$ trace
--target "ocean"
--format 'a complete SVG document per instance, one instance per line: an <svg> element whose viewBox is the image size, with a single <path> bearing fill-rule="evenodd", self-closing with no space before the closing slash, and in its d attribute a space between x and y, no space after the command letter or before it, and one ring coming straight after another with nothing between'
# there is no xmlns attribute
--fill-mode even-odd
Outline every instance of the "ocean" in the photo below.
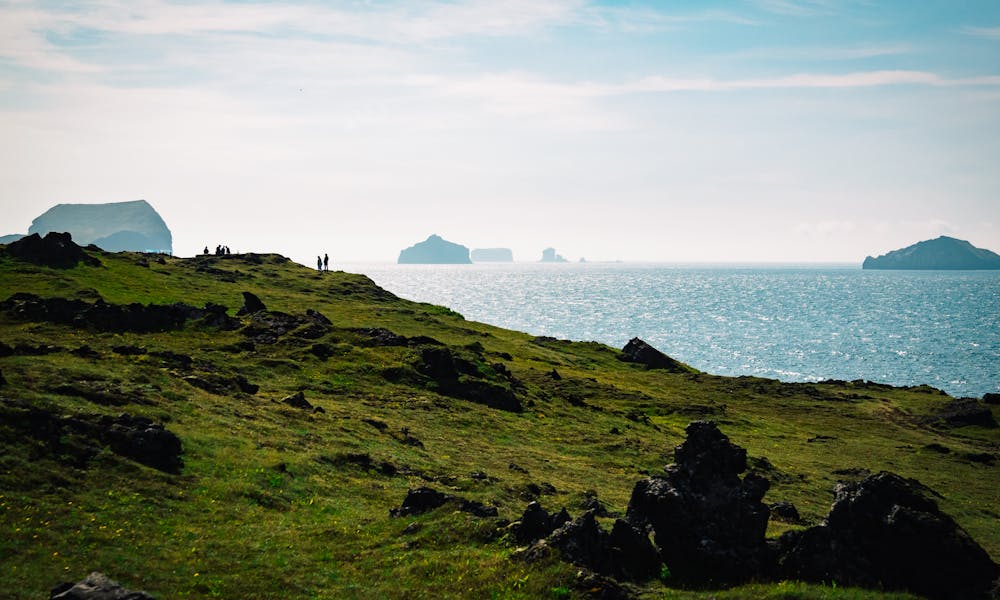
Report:
<svg viewBox="0 0 1000 600"><path fill-rule="evenodd" d="M468 319L535 334L582 341L598 341L620 348L632 337L642 338L665 353L700 370L719 375L748 375L803 382L831 379L862 379L896 385L928 384L959 397L1000 391L1000 271L866 271L855 265L796 266L639 264L635 263L510 264L410 265L379 264L337 265L344 270L363 273L388 290L408 299L448 306Z"/></svg>

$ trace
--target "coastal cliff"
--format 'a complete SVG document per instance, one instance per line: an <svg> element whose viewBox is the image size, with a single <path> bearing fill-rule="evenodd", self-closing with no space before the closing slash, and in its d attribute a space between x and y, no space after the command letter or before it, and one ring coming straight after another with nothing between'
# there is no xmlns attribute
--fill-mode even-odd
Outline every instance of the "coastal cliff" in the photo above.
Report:
<svg viewBox="0 0 1000 600"><path fill-rule="evenodd" d="M172 254L172 235L164 220L150 204L144 200L98 204L58 204L34 219L27 233L43 236L50 232L69 232L74 241L82 245L94 244L109 252L134 251Z"/></svg>

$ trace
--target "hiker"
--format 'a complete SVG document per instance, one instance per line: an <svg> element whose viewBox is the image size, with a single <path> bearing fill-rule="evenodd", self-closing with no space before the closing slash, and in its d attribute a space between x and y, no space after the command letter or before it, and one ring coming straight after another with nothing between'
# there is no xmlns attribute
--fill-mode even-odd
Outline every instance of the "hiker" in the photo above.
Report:
<svg viewBox="0 0 1000 600"><path fill-rule="evenodd" d="M204 249L203 253L204 255L208 255L209 254L209 250L208 246L205 246Z"/></svg>
<svg viewBox="0 0 1000 600"><path fill-rule="evenodd" d="M328 254L325 253L323 257L323 270L328 272L329 268L329 259Z"/></svg>
<svg viewBox="0 0 1000 600"><path fill-rule="evenodd" d="M319 256L317 256L317 269L318 271L322 271L322 258Z"/></svg>

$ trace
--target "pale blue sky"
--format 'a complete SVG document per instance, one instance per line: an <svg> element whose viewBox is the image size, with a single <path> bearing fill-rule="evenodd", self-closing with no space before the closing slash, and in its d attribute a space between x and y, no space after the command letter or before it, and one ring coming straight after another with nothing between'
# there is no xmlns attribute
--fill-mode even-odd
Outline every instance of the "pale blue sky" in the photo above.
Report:
<svg viewBox="0 0 1000 600"><path fill-rule="evenodd" d="M33 218L56 203L149 200L173 229L177 255L226 242L235 250L278 251L304 262L323 250L340 260L394 260L400 249L435 233L472 247L511 246L518 260L536 260L546 245L571 258L682 261L849 261L946 233L1000 252L1000 1L753 0L722 2L453 1L449 2L168 2L161 0L106 0L94 2L0 2L0 233L24 232Z"/></svg>

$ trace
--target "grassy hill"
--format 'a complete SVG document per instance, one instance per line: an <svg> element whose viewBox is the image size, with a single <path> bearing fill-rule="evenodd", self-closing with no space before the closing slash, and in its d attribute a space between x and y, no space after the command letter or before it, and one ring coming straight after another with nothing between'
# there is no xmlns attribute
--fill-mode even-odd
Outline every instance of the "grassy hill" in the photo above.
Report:
<svg viewBox="0 0 1000 600"><path fill-rule="evenodd" d="M929 387L904 389L859 382L793 384L755 378L650 370L619 360L620 351L600 344L551 340L468 321L449 309L397 298L358 274L317 272L275 255L238 255L189 259L89 250L101 263L59 270L0 255L0 301L19 293L105 303L223 305L231 324L189 319L181 327L149 332L105 330L85 321L66 324L0 311L0 528L0 569L7 598L47 598L50 587L98 569L127 586L165 598L441 598L583 598L575 566L553 559L529 563L512 556L518 549L497 521L517 519L531 499L554 511L565 505L574 516L593 493L612 511L623 514L635 481L661 471L692 420L710 418L752 457L750 463L773 483L764 501L791 500L808 522L826 515L835 483L884 469L917 479L942 495L937 501L996 559L1000 558L998 430L974 425L950 428L930 418L953 399ZM179 436L184 467L172 474L119 454L82 424L122 413L151 418ZM749 585L726 590L685 590L666 577L636 588L649 598L868 598L873 592L795 583ZM389 518L409 490L422 484L498 508L500 518L483 518L447 507L420 516ZM280 322L236 315L246 290L290 318ZM317 412L280 402L300 390ZM458 371L439 377L441 356ZM793 526L771 520L770 536Z"/></svg>

